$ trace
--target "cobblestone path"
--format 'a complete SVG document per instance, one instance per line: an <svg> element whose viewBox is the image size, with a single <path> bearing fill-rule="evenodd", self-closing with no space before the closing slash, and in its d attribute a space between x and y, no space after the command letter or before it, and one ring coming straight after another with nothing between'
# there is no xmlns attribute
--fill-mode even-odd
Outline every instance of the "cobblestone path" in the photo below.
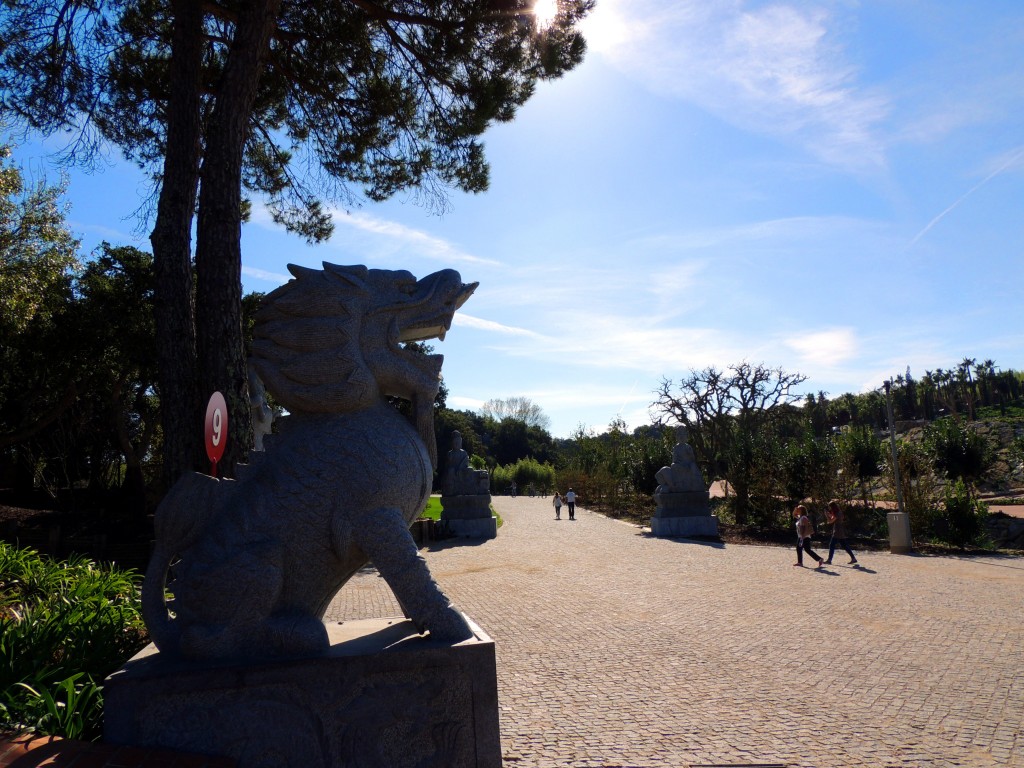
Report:
<svg viewBox="0 0 1024 768"><path fill-rule="evenodd" d="M794 568L795 552L783 548L708 544L651 538L638 528L578 509L576 521L555 520L547 499L497 497L493 504L505 520L496 541L435 545L423 552L438 583L496 642L503 756L505 767L636 768L776 764L791 766L1024 766L1024 559L964 559L863 553L859 568L848 567L843 553L824 571ZM367 568L342 589L327 613L330 620L401 614L384 580Z"/></svg>

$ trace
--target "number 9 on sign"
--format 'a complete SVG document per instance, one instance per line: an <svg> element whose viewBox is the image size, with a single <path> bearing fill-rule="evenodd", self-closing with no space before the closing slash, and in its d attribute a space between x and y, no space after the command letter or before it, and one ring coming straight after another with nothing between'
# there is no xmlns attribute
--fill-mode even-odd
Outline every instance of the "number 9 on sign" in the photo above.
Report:
<svg viewBox="0 0 1024 768"><path fill-rule="evenodd" d="M220 444L222 433L222 426L223 416L220 408L216 408L213 413L212 418L212 446L216 449Z"/></svg>
<svg viewBox="0 0 1024 768"><path fill-rule="evenodd" d="M216 476L216 467L217 463L223 455L226 446L228 421L226 403L222 394L218 391L213 393L207 407L205 421L205 443L207 455L211 462L211 474Z"/></svg>

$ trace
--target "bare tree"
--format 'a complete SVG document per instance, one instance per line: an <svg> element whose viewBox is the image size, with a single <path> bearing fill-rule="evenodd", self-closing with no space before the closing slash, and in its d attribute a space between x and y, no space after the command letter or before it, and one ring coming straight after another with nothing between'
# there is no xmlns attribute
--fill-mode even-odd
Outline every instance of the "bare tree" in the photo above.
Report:
<svg viewBox="0 0 1024 768"><path fill-rule="evenodd" d="M550 418L545 414L540 406L524 396L514 396L507 398L494 398L487 401L481 406L480 413L499 422L509 419L520 421L524 423L529 427L537 427L546 431L550 428Z"/></svg>
<svg viewBox="0 0 1024 768"><path fill-rule="evenodd" d="M754 459L754 439L758 431L771 427L782 406L789 405L800 398L791 390L807 379L805 375L787 373L781 367L770 368L762 364L753 365L744 361L721 371L712 366L700 371L693 370L679 382L679 389L674 392L671 380L664 379L656 393L659 398L651 405L653 412L689 427L691 446L705 466L707 477L724 476L735 492L736 523L747 523L750 493L750 482Z"/></svg>

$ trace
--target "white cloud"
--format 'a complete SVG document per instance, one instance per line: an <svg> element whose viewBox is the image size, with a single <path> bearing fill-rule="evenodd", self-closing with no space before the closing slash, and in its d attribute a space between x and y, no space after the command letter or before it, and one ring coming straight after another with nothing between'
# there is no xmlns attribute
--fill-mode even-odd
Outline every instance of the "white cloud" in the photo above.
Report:
<svg viewBox="0 0 1024 768"><path fill-rule="evenodd" d="M620 34L610 41L602 39L598 49L616 66L652 90L687 100L744 130L785 138L807 148L813 155L830 164L856 171L875 171L885 167L885 152L876 132L889 109L886 96L857 85L857 69L848 58L841 42L842 20L822 6L779 3L757 8L741 0L708 3L701 0L665 4L651 0L616 4L606 17L620 16Z"/></svg>
<svg viewBox="0 0 1024 768"><path fill-rule="evenodd" d="M545 334L526 332L491 341L487 346L493 351L542 363L563 364L570 360L572 365L602 370L630 370L656 376L678 367L720 365L742 357L742 340L711 328L661 325L659 318L617 315L587 305L545 312L541 310L533 313L532 318L536 325L545 329ZM617 407L622 401L622 393L619 389Z"/></svg>
<svg viewBox="0 0 1024 768"><path fill-rule="evenodd" d="M533 339L543 339L542 335L527 329L511 326L461 313L457 313L454 317L453 324L457 326L464 326L480 330L506 335L526 337Z"/></svg>
<svg viewBox="0 0 1024 768"><path fill-rule="evenodd" d="M657 276L653 281L648 274L642 277L651 293L663 301L677 304L696 301L699 295L695 289L700 285L708 264L702 260L690 260L679 263L669 264L660 269Z"/></svg>
<svg viewBox="0 0 1024 768"><path fill-rule="evenodd" d="M447 241L397 222L376 217L362 212L350 213L336 211L333 218L336 222L370 234L380 236L395 245L410 249L422 257L444 262L448 264L463 264L499 266L499 262L465 253Z"/></svg>
<svg viewBox="0 0 1024 768"><path fill-rule="evenodd" d="M447 399L447 407L456 410L467 410L476 412L480 410L486 400L462 396L450 395Z"/></svg>
<svg viewBox="0 0 1024 768"><path fill-rule="evenodd" d="M69 228L74 231L90 234L112 243L132 242L141 245L149 245L143 242L147 239L139 233L133 233L129 234L117 229L102 226L83 223L73 220L68 222Z"/></svg>
<svg viewBox="0 0 1024 768"><path fill-rule="evenodd" d="M837 328L823 331L811 332L798 336L789 337L785 341L785 345L798 353L802 365L826 367L834 367L850 361L859 353L859 345L853 328Z"/></svg>
<svg viewBox="0 0 1024 768"><path fill-rule="evenodd" d="M795 216L742 223L726 227L688 230L682 233L671 233L642 240L643 247L650 250L689 252L705 252L713 250L722 253L734 252L738 246L761 245L773 249L798 246L802 249L812 246L819 246L823 241L846 242L852 237L870 236L876 238L886 233L886 225L870 220L844 216ZM693 262L686 267L694 278L702 267L716 265L705 262Z"/></svg>
<svg viewBox="0 0 1024 768"><path fill-rule="evenodd" d="M291 279L291 275L282 274L256 268L248 267L243 265L241 269L242 274L256 279L274 283L279 285L287 282Z"/></svg>
<svg viewBox="0 0 1024 768"><path fill-rule="evenodd" d="M450 267L464 264L482 266L501 266L500 262L466 253L448 241L398 222L360 212L350 213L340 209L331 209L331 215L336 226L344 226L367 236L365 242L353 243L349 237L338 241L336 232L327 246L349 252L363 250L363 259L369 258L365 251L372 251L380 259L387 259L400 251L407 260L410 256L443 262ZM281 231L264 205L253 206L250 222L263 228Z"/></svg>

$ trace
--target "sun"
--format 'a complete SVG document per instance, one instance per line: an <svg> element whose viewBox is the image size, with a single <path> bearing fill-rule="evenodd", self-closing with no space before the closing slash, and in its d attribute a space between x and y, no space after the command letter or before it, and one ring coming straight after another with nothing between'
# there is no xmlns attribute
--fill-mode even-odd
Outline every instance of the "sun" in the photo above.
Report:
<svg viewBox="0 0 1024 768"><path fill-rule="evenodd" d="M537 25L538 29L545 29L553 24L558 13L558 0L536 0L533 8L533 12Z"/></svg>

